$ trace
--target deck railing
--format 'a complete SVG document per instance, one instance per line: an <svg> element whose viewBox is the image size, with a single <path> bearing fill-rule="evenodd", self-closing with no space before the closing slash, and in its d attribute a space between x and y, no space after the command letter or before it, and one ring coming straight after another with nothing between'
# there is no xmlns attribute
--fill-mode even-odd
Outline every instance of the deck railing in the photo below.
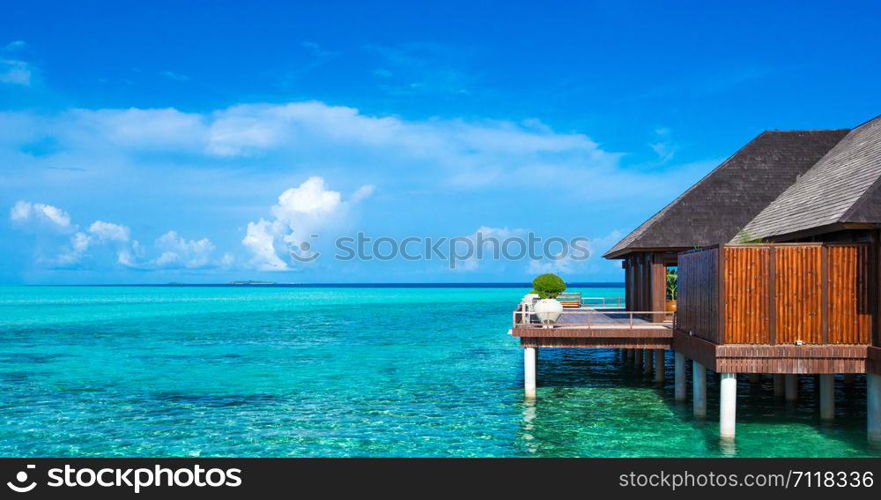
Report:
<svg viewBox="0 0 881 500"><path fill-rule="evenodd" d="M565 309L561 312L561 317L554 326L578 327L583 326L589 327L601 325L620 325L624 324L633 329L635 319L642 322L637 324L650 325L667 324L671 321L675 322L675 314L667 311L638 311L616 310L602 310L589 308L585 309L569 310ZM521 304L513 313L513 328L533 328L546 326L539 321L534 310L528 309ZM578 314L587 320L583 322L561 322L562 316ZM655 317L664 314L665 322L655 322L643 320L642 317ZM626 318L626 322L594 321L601 316L614 319Z"/></svg>
<svg viewBox="0 0 881 500"><path fill-rule="evenodd" d="M625 297L582 297L582 305L592 307L617 308L621 308L625 307Z"/></svg>

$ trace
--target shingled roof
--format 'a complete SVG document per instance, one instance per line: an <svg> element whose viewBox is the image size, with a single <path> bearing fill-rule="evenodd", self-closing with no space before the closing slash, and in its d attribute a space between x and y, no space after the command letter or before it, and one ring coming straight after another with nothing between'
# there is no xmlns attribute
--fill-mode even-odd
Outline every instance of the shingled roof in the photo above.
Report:
<svg viewBox="0 0 881 500"><path fill-rule="evenodd" d="M746 225L743 232L753 238L764 238L795 233L837 224L856 223L881 223L881 116L854 129L809 170Z"/></svg>
<svg viewBox="0 0 881 500"><path fill-rule="evenodd" d="M806 172L848 133L848 129L810 131L765 131L755 138L668 205L632 232L605 254L605 258L619 258L635 251L666 250L679 250L728 242L750 221Z"/></svg>

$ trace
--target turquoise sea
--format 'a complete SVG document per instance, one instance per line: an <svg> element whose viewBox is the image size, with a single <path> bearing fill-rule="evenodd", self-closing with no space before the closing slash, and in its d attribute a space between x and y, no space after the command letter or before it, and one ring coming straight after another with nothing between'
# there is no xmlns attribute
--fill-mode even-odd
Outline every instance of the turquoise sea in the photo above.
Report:
<svg viewBox="0 0 881 500"><path fill-rule="evenodd" d="M621 364L613 351L544 350L540 353L538 403L526 405L522 398L522 349L508 334L512 308L525 290L514 288L273 288L251 287L0 287L0 456L315 456L480 457L801 456L853 457L881 455L865 443L865 390L862 378L850 389L838 383L837 421L829 426L819 423L811 378L805 377L801 401L791 406L774 398L768 380L757 386L740 381L737 444L722 446L717 439L716 379L710 376L709 421L695 421L688 405L674 403L671 381L662 387ZM620 296L621 288L584 289L585 296Z"/></svg>

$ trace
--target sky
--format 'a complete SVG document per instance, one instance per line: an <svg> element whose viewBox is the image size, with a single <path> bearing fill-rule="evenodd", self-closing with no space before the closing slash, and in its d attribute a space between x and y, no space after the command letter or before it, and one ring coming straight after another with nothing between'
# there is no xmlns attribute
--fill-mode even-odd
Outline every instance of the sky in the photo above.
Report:
<svg viewBox="0 0 881 500"><path fill-rule="evenodd" d="M0 4L0 284L215 283L243 280L301 283L384 282L523 282L542 272L557 272L569 281L624 281L619 262L599 257L607 249L763 130L850 128L881 114L881 39L879 3L777 2L519 2L505 1L381 2L46 2L34 1ZM475 254L481 239L522 242L531 236L558 242L533 256ZM368 239L362 252L342 252L359 234ZM409 237L408 258L390 251ZM441 240L440 253L421 252ZM589 250L574 259L578 244Z"/></svg>

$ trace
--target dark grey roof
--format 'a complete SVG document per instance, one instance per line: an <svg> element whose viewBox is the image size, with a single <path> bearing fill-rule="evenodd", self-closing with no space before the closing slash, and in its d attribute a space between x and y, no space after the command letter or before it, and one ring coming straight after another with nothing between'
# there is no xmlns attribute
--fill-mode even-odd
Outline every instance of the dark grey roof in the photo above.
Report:
<svg viewBox="0 0 881 500"><path fill-rule="evenodd" d="M763 238L793 233L835 224L850 223L881 223L881 190L878 185L881 174L881 116L854 129L810 169L746 225L743 232L753 238Z"/></svg>
<svg viewBox="0 0 881 500"><path fill-rule="evenodd" d="M605 258L617 258L634 251L668 249L677 250L728 242L765 207L774 200L802 174L806 172L849 132L845 129L812 131L766 131L759 135L672 202L632 232L605 254Z"/></svg>

